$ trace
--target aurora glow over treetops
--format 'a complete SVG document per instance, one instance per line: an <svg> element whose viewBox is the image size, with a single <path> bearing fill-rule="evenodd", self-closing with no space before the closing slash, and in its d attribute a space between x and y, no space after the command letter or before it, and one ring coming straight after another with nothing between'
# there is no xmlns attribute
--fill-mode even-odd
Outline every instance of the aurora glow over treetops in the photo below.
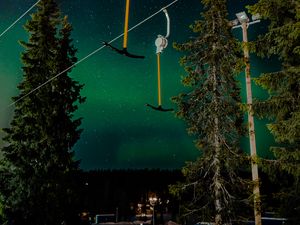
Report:
<svg viewBox="0 0 300 225"><path fill-rule="evenodd" d="M117 54L108 49L104 49L85 62L75 67L71 73L74 78L85 84L82 95L87 97L86 103L80 106L78 116L84 117L82 126L84 130L79 141L75 147L76 157L82 160L81 165L82 169L113 168L180 168L186 160L193 160L199 154L193 145L192 138L186 134L184 123L176 118L173 113L160 113L145 107L145 103L156 103L156 61L154 40L158 34L165 34L165 16L161 13L129 34L129 45L131 50L146 56L145 60L130 59ZM118 0L103 1L99 0L76 0L72 1L63 0L59 1L63 13L68 15L73 27L74 46L78 48L77 58L81 59L92 51L100 46L103 40L110 40L123 32L123 16L124 1ZM198 17L201 10L199 0L181 1L168 9L171 20L171 33L168 47L161 56L162 64L162 85L163 103L168 106L175 107L169 99L184 89L180 83L180 75L185 73L178 63L180 54L171 47L173 41L182 42L191 36L188 26ZM27 40L27 35L22 26L29 17L25 17L13 29L0 39L0 90L1 100L0 127L7 127L12 117L13 108L5 109L11 102L11 97L17 94L16 87L22 78L21 65L19 57L23 49L16 41L21 40ZM0 30L4 30L13 20L36 1L4 0L0 2ZM131 2L130 27L156 11L171 1L144 0ZM256 126L257 132L258 150L261 155L267 154L270 137L262 122L257 122ZM230 9L232 14L238 11L244 10L244 5L252 1L230 1ZM253 76L258 75L264 66L260 59L252 58ZM253 94L258 97L264 93L256 88ZM114 45L121 46L123 41L119 39ZM248 142L244 140L243 147L248 150ZM251 28L250 32L257 30L261 25ZM244 83L244 77L240 75L240 80ZM234 31L238 37L240 32Z"/></svg>

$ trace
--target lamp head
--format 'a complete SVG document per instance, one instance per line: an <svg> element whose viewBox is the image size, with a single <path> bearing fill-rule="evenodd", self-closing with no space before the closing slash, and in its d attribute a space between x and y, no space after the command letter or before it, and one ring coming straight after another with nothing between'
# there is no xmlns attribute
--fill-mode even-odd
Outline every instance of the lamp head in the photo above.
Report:
<svg viewBox="0 0 300 225"><path fill-rule="evenodd" d="M236 14L238 20L241 24L244 23L248 22L249 20L249 19L246 13L245 12L245 11L241 12L240 12Z"/></svg>
<svg viewBox="0 0 300 225"><path fill-rule="evenodd" d="M254 14L256 15L252 15L252 21L255 21L261 19L261 18L260 14Z"/></svg>

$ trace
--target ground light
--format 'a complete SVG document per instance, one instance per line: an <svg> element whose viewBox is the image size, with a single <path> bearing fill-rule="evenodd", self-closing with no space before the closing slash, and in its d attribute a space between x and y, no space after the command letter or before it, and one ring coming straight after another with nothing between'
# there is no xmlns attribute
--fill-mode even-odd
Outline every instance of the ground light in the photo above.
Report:
<svg viewBox="0 0 300 225"><path fill-rule="evenodd" d="M153 196L155 197L149 197L149 202L153 209L153 221L152 225L155 225L155 204L156 204L158 200L157 197Z"/></svg>

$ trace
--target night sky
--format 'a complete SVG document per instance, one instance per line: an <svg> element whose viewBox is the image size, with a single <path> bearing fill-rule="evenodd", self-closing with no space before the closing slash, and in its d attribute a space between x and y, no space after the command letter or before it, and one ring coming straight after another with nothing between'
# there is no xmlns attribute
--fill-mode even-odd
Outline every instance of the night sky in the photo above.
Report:
<svg viewBox="0 0 300 225"><path fill-rule="evenodd" d="M133 59L122 56L106 48L91 57L74 68L70 75L81 83L86 84L81 94L87 97L87 101L80 106L76 116L84 118L82 126L84 130L74 149L76 153L76 158L81 160L81 168L86 170L95 169L159 168L164 169L182 168L186 161L193 160L200 154L193 144L193 138L187 135L184 122L175 117L174 113L163 113L152 110L144 105L148 103L157 104L156 58L154 42L158 34L166 35L166 19L162 12L129 33L128 51L146 57L145 59ZM123 25L125 0L59 0L59 5L63 13L69 16L69 20L73 26L73 34L74 44L78 50L77 59L82 58L101 46L101 41L109 41L123 33ZM180 81L184 72L178 61L182 53L175 51L172 47L172 42L184 42L194 35L188 27L196 19L200 19L201 5L199 0L180 0L168 9L171 20L171 34L169 38L169 45L161 55L162 101L164 106L177 108L169 99L185 90ZM0 128L8 127L13 114L13 107L7 108L11 102L11 97L18 94L17 85L22 79L20 56L23 49L18 43L18 39L28 41L28 35L22 26L29 18L28 14L0 39ZM0 0L0 34L4 30L32 5L37 0ZM132 0L129 23L129 27L133 26L171 2L173 0ZM256 121L257 147L259 155L264 157L270 155L268 149L273 140L265 127L266 121ZM253 77L258 76L260 72L270 71L270 63L253 56L251 60ZM230 0L230 19L234 19L234 13L244 10L244 6L256 2L252 0ZM265 29L261 22L249 28L249 37L251 41ZM267 93L254 85L253 96L259 98L265 98ZM245 86L243 73L238 78L241 83L243 99L245 100ZM243 137L242 148L249 153L248 139ZM241 29L233 30L235 36L241 40ZM114 42L114 46L122 47L122 38Z"/></svg>

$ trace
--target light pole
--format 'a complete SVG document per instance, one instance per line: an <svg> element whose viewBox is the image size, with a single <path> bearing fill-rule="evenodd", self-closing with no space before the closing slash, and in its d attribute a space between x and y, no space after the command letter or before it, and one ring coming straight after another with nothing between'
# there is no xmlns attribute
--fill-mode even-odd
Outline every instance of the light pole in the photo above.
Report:
<svg viewBox="0 0 300 225"><path fill-rule="evenodd" d="M249 133L250 149L251 159L252 179L253 183L254 207L255 225L262 225L261 216L261 205L259 185L259 180L257 160L256 142L255 137L255 131L253 114L252 107L252 92L251 85L249 51L247 44L248 42L247 30L250 25L260 22L258 15L254 15L251 22L246 13L244 11L236 14L237 18L236 20L232 21L233 29L241 27L243 32L243 46L245 66L246 88L247 97L248 113L248 125Z"/></svg>
<svg viewBox="0 0 300 225"><path fill-rule="evenodd" d="M156 198L158 197L149 197L149 201L151 206L152 206L153 210L153 225L155 225L155 205L158 199Z"/></svg>

